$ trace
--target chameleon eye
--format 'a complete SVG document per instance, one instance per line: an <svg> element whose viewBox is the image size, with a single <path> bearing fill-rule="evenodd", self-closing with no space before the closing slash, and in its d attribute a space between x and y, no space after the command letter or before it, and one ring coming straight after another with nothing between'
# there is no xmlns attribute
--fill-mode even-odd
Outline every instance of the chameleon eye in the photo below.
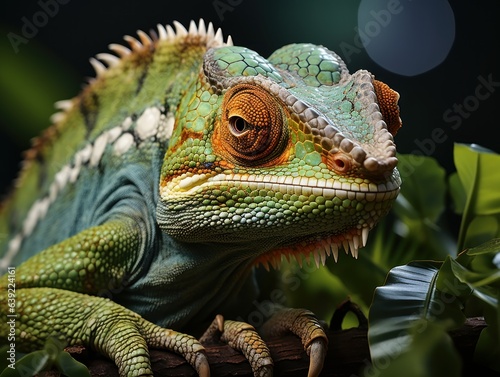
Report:
<svg viewBox="0 0 500 377"><path fill-rule="evenodd" d="M229 124L230 130L233 135L237 137L248 131L250 129L250 125L247 122L247 121L242 118L238 116L234 116L229 119Z"/></svg>
<svg viewBox="0 0 500 377"><path fill-rule="evenodd" d="M284 122L283 112L278 101L265 90L257 86L246 84L242 84L229 89L225 95L222 107L222 119L220 131L220 145L230 156L232 160L244 165L254 166L265 163L282 152L287 140L287 133Z"/></svg>

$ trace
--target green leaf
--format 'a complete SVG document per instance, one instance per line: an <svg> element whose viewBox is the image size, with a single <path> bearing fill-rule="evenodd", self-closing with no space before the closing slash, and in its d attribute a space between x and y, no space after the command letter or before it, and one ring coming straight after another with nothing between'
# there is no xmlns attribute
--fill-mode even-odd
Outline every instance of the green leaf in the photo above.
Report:
<svg viewBox="0 0 500 377"><path fill-rule="evenodd" d="M447 327L453 326L458 327L464 322L465 318L461 310L462 306L459 299L448 295L444 296L436 287L441 262L413 262L407 265L393 268L388 275L386 284L376 289L373 302L369 316L370 327L368 337L372 358L375 361L382 358L394 358L406 349L411 340L410 330L418 320L432 321L441 320L447 323Z"/></svg>
<svg viewBox="0 0 500 377"><path fill-rule="evenodd" d="M455 273L453 266L457 261L448 256L443 263L437 276L436 283L436 288L443 296L449 304L465 302L472 292L472 288L458 279ZM461 310L462 308L462 304L456 309Z"/></svg>
<svg viewBox="0 0 500 377"><path fill-rule="evenodd" d="M398 168L400 169L403 181L401 192L402 197L404 201L401 200L395 204L394 211L398 215L403 219L407 218L420 221L425 219L431 223L435 223L443 212L445 208L445 204L446 182L445 178L446 174L445 169L438 164L436 160L430 157L400 154L398 156L399 163Z"/></svg>
<svg viewBox="0 0 500 377"><path fill-rule="evenodd" d="M495 308L498 304L497 298L500 288L500 239L496 238L484 243L461 254L455 259L446 260L441 270L442 275L446 272L449 279L456 278L462 285L466 285L472 292L476 296L483 302ZM438 286L442 290L444 286Z"/></svg>
<svg viewBox="0 0 500 377"><path fill-rule="evenodd" d="M48 337L46 341L44 347L44 349L48 354L52 363L53 362L55 361L59 353L63 351L64 347L64 345L61 341L54 337Z"/></svg>
<svg viewBox="0 0 500 377"><path fill-rule="evenodd" d="M500 238L496 238L488 241L480 245L470 249L467 251L467 255L472 256L484 255L488 255L494 258L500 251ZM500 266L496 267L500 268Z"/></svg>
<svg viewBox="0 0 500 377"><path fill-rule="evenodd" d="M500 258L500 239L496 238L484 243L461 254L457 259L450 264L455 275L459 280L473 289L473 294L479 298L482 305L482 311L488 326L482 331L476 346L474 358L477 362L487 366L497 371L500 371Z"/></svg>
<svg viewBox="0 0 500 377"><path fill-rule="evenodd" d="M446 170L438 164L436 160L430 157L399 154L398 158L401 163L397 166L401 171L403 182L400 193L394 204L393 212L400 220L399 233L402 237L411 239L414 244L419 246L420 251L426 251L426 255L417 258L424 259L429 256L443 259L456 249L455 242L442 228L439 222L440 218L446 207Z"/></svg>
<svg viewBox="0 0 500 377"><path fill-rule="evenodd" d="M455 348L451 339L447 332L448 328L445 323L436 323L429 320L422 319L415 322L409 330L409 339L407 344L403 343L401 348L395 350L396 352L383 358L379 358L372 361L372 365L364 371L366 377L370 377L375 375L381 377L442 377L440 376L456 377L461 376L461 359Z"/></svg>
<svg viewBox="0 0 500 377"><path fill-rule="evenodd" d="M495 215L476 215L470 222L467 228L466 233L466 245L478 245L488 241L493 236L499 235L500 225L500 214Z"/></svg>
<svg viewBox="0 0 500 377"><path fill-rule="evenodd" d="M461 225L459 234L458 251L471 244L467 238L468 229L475 217L483 215L500 215L500 192L498 189L498 182L500 182L500 169L498 169L500 162L500 155L496 154L491 151L476 145L455 144L454 151L454 157L455 167L466 197ZM492 238L500 235L498 229L492 235L492 229L489 228L484 230L484 238ZM461 208L457 204L456 208ZM477 238L477 231L475 235Z"/></svg>
<svg viewBox="0 0 500 377"><path fill-rule="evenodd" d="M464 189L461 182L457 172L453 172L448 178L448 187L449 191L452 201L452 207L455 213L462 214L465 208L465 204L467 200L467 194Z"/></svg>
<svg viewBox="0 0 500 377"><path fill-rule="evenodd" d="M67 352L63 351L58 354L56 361L56 365L60 372L66 376L77 377L90 377L90 373L86 366L76 360Z"/></svg>
<svg viewBox="0 0 500 377"><path fill-rule="evenodd" d="M34 376L39 373L49 365L50 365L50 357L49 353L45 350L40 350L29 353L17 361L15 365L15 369L10 368L6 368L0 375L0 377L13 377L24 376L22 377Z"/></svg>
<svg viewBox="0 0 500 377"><path fill-rule="evenodd" d="M63 375L74 377L90 377L89 371L85 365L77 361L68 353L63 350L64 346L62 342L56 338L51 337L46 340L43 350L34 351L24 356L15 363L15 368L6 367L0 375L0 377L29 376L34 376L42 371L55 365Z"/></svg>

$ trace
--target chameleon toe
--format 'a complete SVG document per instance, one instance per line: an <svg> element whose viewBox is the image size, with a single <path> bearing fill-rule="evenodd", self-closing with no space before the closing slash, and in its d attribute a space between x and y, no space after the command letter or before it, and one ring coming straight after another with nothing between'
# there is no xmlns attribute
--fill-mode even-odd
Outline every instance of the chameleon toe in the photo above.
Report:
<svg viewBox="0 0 500 377"><path fill-rule="evenodd" d="M273 375L273 361L270 355L270 352L267 346L253 326L244 322L228 320L224 320L223 315L217 315L211 324L200 339L200 343L208 343L216 341L218 337L232 348L241 352L249 362L255 377L269 377Z"/></svg>

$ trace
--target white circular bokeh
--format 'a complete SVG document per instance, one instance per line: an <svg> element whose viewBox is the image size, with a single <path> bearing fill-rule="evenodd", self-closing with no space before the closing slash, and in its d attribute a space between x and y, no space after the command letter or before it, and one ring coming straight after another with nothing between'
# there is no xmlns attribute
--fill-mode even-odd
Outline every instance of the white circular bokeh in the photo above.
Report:
<svg viewBox="0 0 500 377"><path fill-rule="evenodd" d="M406 76L414 76L430 70L440 64L447 56L453 44L455 36L455 21L453 12L447 0L362 0L358 10L358 32L360 40L371 59L389 71Z"/></svg>

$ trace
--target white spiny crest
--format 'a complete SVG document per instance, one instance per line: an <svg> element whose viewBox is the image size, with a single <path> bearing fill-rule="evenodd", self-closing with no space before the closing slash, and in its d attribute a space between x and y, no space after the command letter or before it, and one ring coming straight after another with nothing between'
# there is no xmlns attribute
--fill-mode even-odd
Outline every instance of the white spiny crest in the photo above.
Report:
<svg viewBox="0 0 500 377"><path fill-rule="evenodd" d="M117 66L121 60L135 51L139 51L147 47L153 46L158 40L174 42L180 39L194 38L197 37L201 38L200 42L205 44L207 48L212 47L218 47L226 45L233 45L232 37L228 36L227 41L224 43L222 30L220 28L215 31L211 22L206 26L205 21L201 18L198 25L193 21L190 22L188 30L179 21L173 21L173 28L169 25L164 26L160 24L157 25L158 35L153 30L150 35L141 30L136 31L138 38L128 35L124 35L124 40L128 43L128 47L120 44L110 44L108 48L118 56L107 53L101 53L89 59L97 78L105 74L108 69ZM50 119L55 122L62 119L63 114L57 113ZM90 84L96 79L90 77L87 82Z"/></svg>
<svg viewBox="0 0 500 377"><path fill-rule="evenodd" d="M54 106L58 111L51 116L50 119L52 123L56 123L60 121L64 118L66 111L67 111L73 106L73 102L70 98L69 100L62 100L55 102Z"/></svg>
<svg viewBox="0 0 500 377"><path fill-rule="evenodd" d="M229 35L225 43L223 37L222 30L218 28L215 32L211 22L206 26L204 20L200 19L198 25L193 21L191 21L187 30L179 21L173 21L173 27L169 25L164 26L160 24L157 25L157 35L154 31L149 34L141 30L136 31L138 38L128 35L124 35L124 40L128 43L128 47L118 44L110 44L108 48L119 57L106 53L97 54L95 58L90 58L90 62L98 77L105 73L107 69L116 66L121 59L129 55L134 51L138 51L153 45L158 41L174 41L187 38L200 37L207 47L216 47L233 44L232 38Z"/></svg>
<svg viewBox="0 0 500 377"><path fill-rule="evenodd" d="M104 74L106 71L107 70L105 65L100 61L95 58L90 58L90 60L89 60L96 73L97 78L98 77Z"/></svg>
<svg viewBox="0 0 500 377"><path fill-rule="evenodd" d="M120 58L122 58L129 55L131 52L132 51L128 48L122 45L113 43L108 46L110 50L116 53L119 57Z"/></svg>
<svg viewBox="0 0 500 377"><path fill-rule="evenodd" d="M227 45L233 45L232 39L229 35L225 43L221 29L214 30L213 24L211 22L206 25L204 20L200 19L199 23L191 21L187 30L179 21L173 21L173 27L169 25L164 26L160 24L157 25L157 34L153 31L149 34L141 30L136 31L138 38L125 34L124 39L128 44L128 46L113 43L108 46L115 55L108 53L100 53L89 59L91 65L96 73L96 79L105 74L107 70L119 65L120 61L135 51L139 51L146 47L150 47L159 41L168 41L173 42L179 39L199 37L204 42L207 47L217 47ZM64 114L71 108L72 101L66 101L69 106L61 107L56 104L56 109L61 110L51 116L51 122L55 123L59 122L64 118ZM91 83L94 79L87 80Z"/></svg>
<svg viewBox="0 0 500 377"><path fill-rule="evenodd" d="M107 53L100 53L96 55L96 58L103 62L110 68L116 65L120 62L120 60L117 56Z"/></svg>

